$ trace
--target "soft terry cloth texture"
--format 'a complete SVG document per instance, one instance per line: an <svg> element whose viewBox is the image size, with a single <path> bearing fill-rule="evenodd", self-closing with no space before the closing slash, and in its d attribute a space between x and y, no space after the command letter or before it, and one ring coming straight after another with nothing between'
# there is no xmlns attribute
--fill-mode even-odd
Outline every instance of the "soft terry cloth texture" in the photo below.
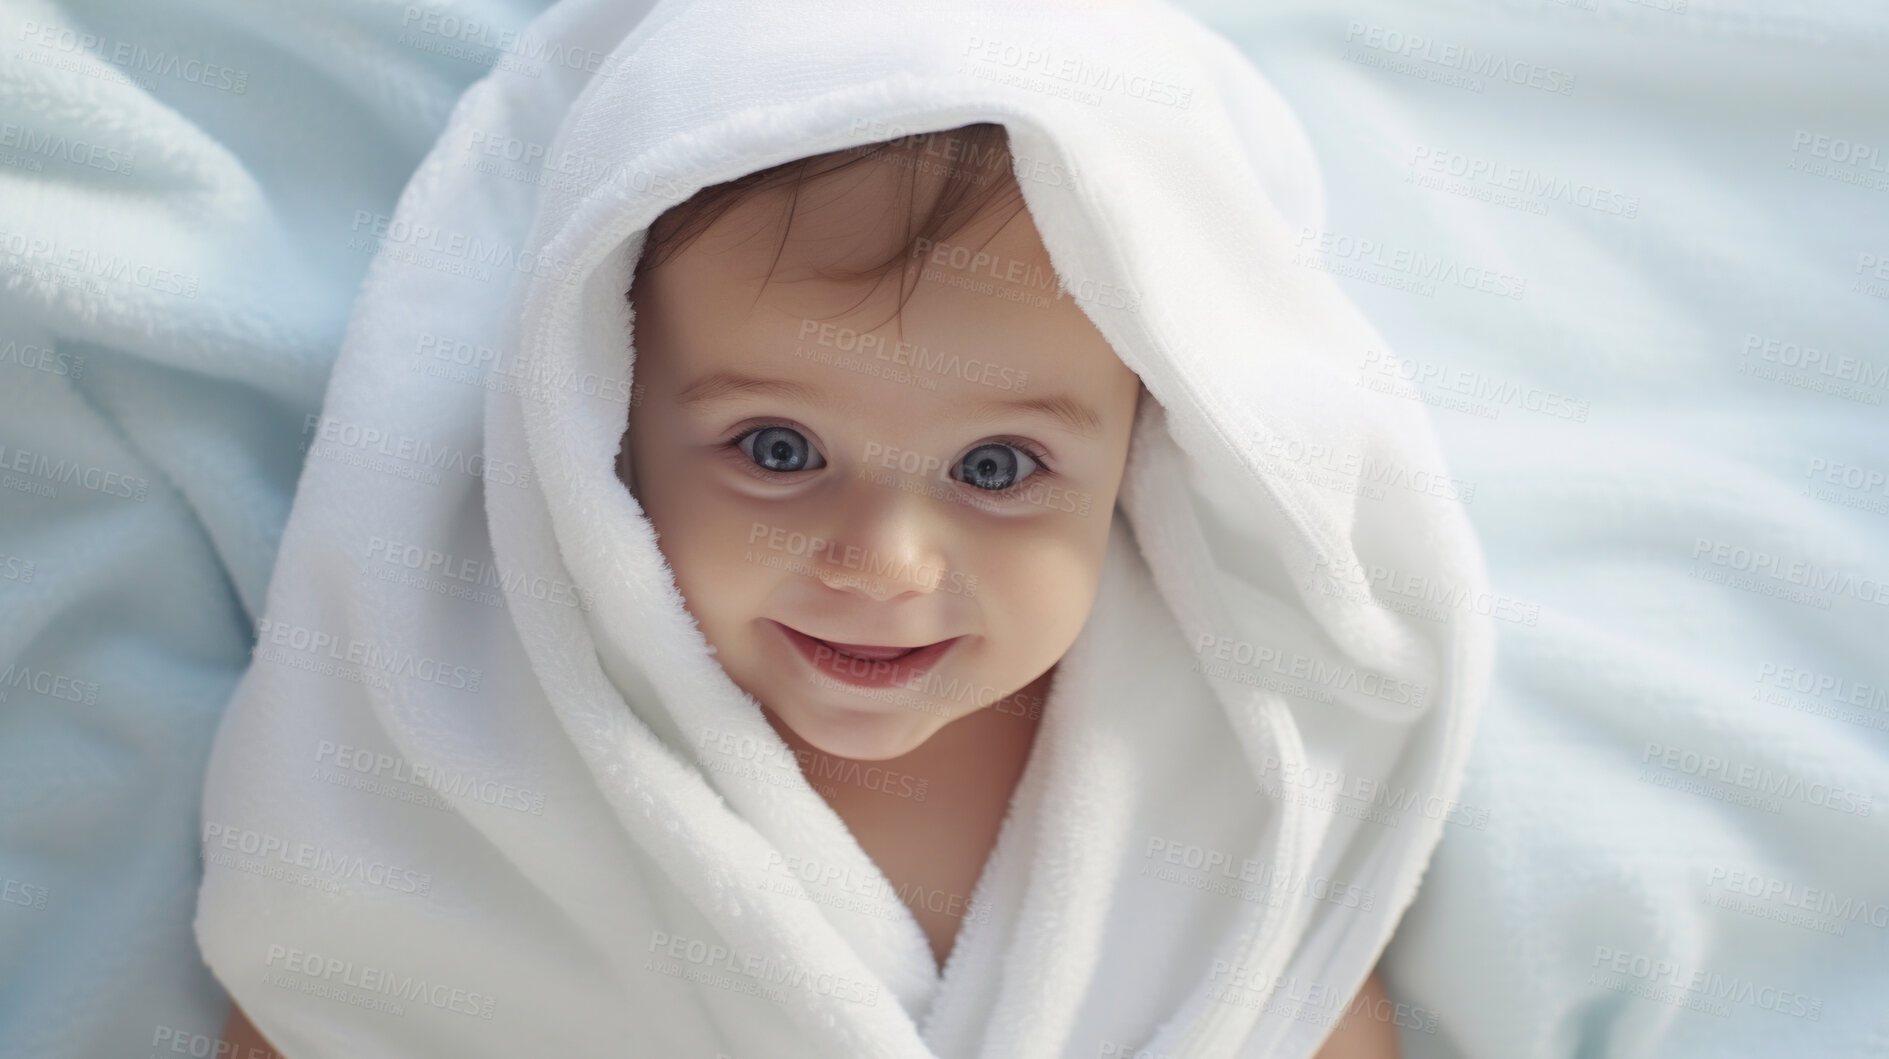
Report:
<svg viewBox="0 0 1889 1059"><path fill-rule="evenodd" d="M701 2L643 6L588 0L557 5L531 31L595 60L473 87L390 219L338 361L272 580L259 651L219 730L204 794L208 863L196 927L207 962L253 1020L287 1055L1092 1056L1111 1046L1185 1057L1312 1054L1376 960L1445 825L1483 819L1453 799L1489 665L1488 597L1478 550L1419 406L1348 385L1332 368L1383 344L1323 275L1289 264L1296 230L1322 221L1317 171L1288 110L1236 51L1163 5ZM612 472L634 393L625 287L649 222L697 188L814 152L985 119L1007 126L1026 201L1062 280L1146 388L1093 615L1060 666L1036 748L943 979L904 906L779 873L781 862L818 865L825 877L886 883L695 629L643 515ZM1458 605L1422 606L1361 591L1373 570ZM1029 68L1044 60L1109 78L1079 94Z"/></svg>
<svg viewBox="0 0 1889 1059"><path fill-rule="evenodd" d="M401 6L372 0L12 0L0 6L0 1056L67 1059L146 1055L172 1041L204 1042L221 1028L229 1002L199 958L191 924L197 900L201 783L214 729L246 665L303 457L296 447L307 414L317 412L369 255L348 245L356 212L386 213L480 66L399 42ZM522 24L543 0L483 2L486 25Z"/></svg>
<svg viewBox="0 0 1889 1059"><path fill-rule="evenodd" d="M1459 800L1492 808L1486 829L1450 828L1383 964L1392 993L1439 1017L1436 1032L1405 1036L1409 1059L1889 1055L1889 521L1889 271L1889 92L1889 6L1865 2L1580 3L1218 0L1210 13L1289 99L1319 149L1332 216L1303 242L1309 262L1333 269L1407 364L1353 362L1347 375L1429 404L1454 472L1477 488L1470 508L1500 594L1525 601L1532 621L1498 621L1498 669ZM1436 266L1488 269L1523 281L1513 299L1437 274Z"/></svg>

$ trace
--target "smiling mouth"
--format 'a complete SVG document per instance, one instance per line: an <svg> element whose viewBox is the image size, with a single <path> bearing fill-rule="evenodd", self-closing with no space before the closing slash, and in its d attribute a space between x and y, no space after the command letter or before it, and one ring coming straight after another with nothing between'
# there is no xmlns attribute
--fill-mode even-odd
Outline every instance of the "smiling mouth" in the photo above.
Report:
<svg viewBox="0 0 1889 1059"><path fill-rule="evenodd" d="M948 643L957 638L910 646L851 643L827 640L779 622L773 622L785 631L817 644L826 646L837 654L866 661L888 661L895 660L925 649Z"/></svg>
<svg viewBox="0 0 1889 1059"><path fill-rule="evenodd" d="M907 656L922 648L855 644L849 644L825 640L815 637L809 637L833 649L836 654L869 661L889 661Z"/></svg>
<svg viewBox="0 0 1889 1059"><path fill-rule="evenodd" d="M803 657L817 669L846 683L864 686L880 686L911 678L928 670L959 642L963 636L918 646L852 644L823 640L778 622L772 622Z"/></svg>

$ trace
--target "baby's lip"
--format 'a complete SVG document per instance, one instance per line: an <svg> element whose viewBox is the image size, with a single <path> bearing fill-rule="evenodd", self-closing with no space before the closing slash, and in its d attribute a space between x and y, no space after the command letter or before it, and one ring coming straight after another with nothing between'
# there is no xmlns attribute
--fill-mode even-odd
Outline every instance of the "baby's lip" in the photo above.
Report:
<svg viewBox="0 0 1889 1059"><path fill-rule="evenodd" d="M876 661L900 658L918 649L918 647L907 647L851 644L816 638L839 652L854 657Z"/></svg>
<svg viewBox="0 0 1889 1059"><path fill-rule="evenodd" d="M837 651L854 657L876 661L890 660L900 658L920 649L943 641L933 641L929 643L903 646L878 644L856 643L828 639L791 626L785 626L809 638L822 642Z"/></svg>

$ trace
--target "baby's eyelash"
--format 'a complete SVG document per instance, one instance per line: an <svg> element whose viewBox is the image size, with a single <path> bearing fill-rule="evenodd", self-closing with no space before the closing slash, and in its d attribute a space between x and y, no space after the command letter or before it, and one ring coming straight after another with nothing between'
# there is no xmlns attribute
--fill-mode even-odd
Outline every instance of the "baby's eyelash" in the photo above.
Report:
<svg viewBox="0 0 1889 1059"><path fill-rule="evenodd" d="M722 443L722 447L735 447L744 438L760 430L777 425L783 426L786 424L763 424L756 426L744 426L736 428L734 433L725 438Z"/></svg>
<svg viewBox="0 0 1889 1059"><path fill-rule="evenodd" d="M1017 438L999 437L981 443L999 443L1011 445L1025 452L1045 471L1050 470L1047 463L1048 455L1038 446L1024 439Z"/></svg>

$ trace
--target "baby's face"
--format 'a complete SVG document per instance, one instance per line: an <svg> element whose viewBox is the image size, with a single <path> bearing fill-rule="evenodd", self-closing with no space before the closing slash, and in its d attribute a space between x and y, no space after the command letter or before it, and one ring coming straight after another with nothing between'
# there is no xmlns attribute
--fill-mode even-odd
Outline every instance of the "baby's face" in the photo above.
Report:
<svg viewBox="0 0 1889 1059"><path fill-rule="evenodd" d="M805 190L772 282L762 284L779 242L780 199L766 193L745 199L686 249L634 283L636 379L643 398L630 417L625 471L689 607L728 676L807 743L833 756L878 761L911 752L944 726L1031 685L1057 662L1084 626L1094 597L1141 386L1072 300L1054 297L1055 273L1027 211L983 216L935 247L899 321L892 319L898 283L827 279L819 271L866 267L905 244L905 196L895 193L900 171L875 161ZM930 263L954 257L982 253L974 270ZM924 648L896 658L860 647Z"/></svg>

